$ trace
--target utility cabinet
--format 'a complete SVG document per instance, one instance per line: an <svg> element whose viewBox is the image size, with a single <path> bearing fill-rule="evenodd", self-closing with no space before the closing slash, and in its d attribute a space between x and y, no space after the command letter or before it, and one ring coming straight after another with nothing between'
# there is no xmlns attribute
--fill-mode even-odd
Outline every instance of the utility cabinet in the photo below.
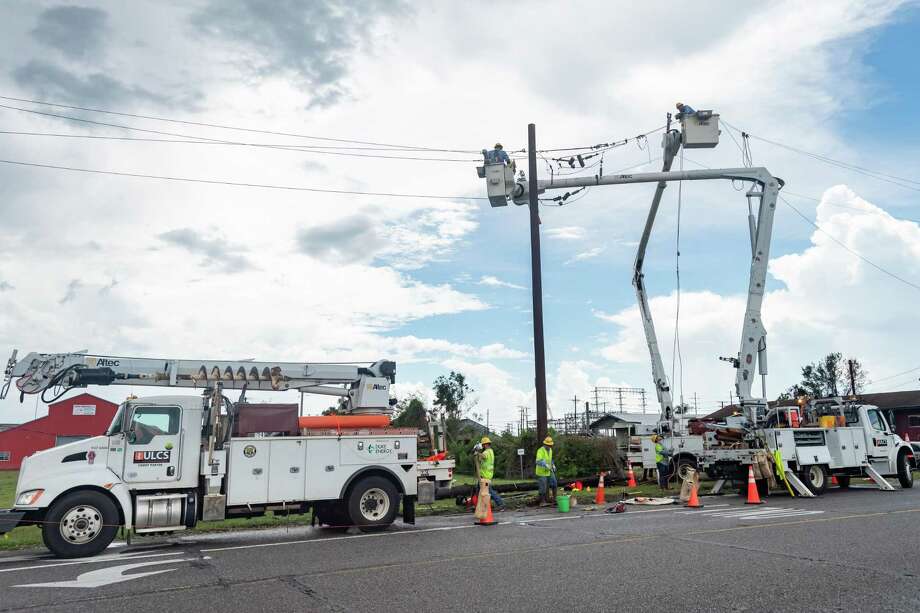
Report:
<svg viewBox="0 0 920 613"><path fill-rule="evenodd" d="M682 145L685 149L704 148L712 148L718 145L720 132L719 125L719 114L705 109L692 114L684 115L681 120Z"/></svg>

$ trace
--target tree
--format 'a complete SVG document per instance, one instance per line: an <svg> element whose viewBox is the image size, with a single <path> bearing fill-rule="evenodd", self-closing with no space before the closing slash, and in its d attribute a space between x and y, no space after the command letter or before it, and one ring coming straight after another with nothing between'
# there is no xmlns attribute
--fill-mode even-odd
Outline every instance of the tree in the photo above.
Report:
<svg viewBox="0 0 920 613"><path fill-rule="evenodd" d="M444 414L449 438L455 439L458 433L460 420L471 403L467 402L469 397L475 390L467 384L465 376L458 372L452 371L446 376L442 375L436 378L433 385L435 396L434 404Z"/></svg>
<svg viewBox="0 0 920 613"><path fill-rule="evenodd" d="M840 352L827 354L822 360L801 367L802 378L801 382L789 388L779 399L793 398L800 395L807 395L813 398L820 398L858 393L862 391L868 380L868 374L857 359L845 360ZM849 364L852 360L855 385L855 391L851 387Z"/></svg>
<svg viewBox="0 0 920 613"><path fill-rule="evenodd" d="M396 427L415 427L423 430L427 430L428 412L422 399L415 395L401 399L395 406L396 415L391 424Z"/></svg>

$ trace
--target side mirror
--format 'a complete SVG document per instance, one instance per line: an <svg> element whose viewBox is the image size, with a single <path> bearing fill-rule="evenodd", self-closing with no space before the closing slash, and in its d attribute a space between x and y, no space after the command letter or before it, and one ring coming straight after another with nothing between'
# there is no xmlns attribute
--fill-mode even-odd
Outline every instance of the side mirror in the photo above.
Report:
<svg viewBox="0 0 920 613"><path fill-rule="evenodd" d="M126 434L126 438L129 443L133 443L135 442L137 437L136 432L132 426L132 429L127 432Z"/></svg>

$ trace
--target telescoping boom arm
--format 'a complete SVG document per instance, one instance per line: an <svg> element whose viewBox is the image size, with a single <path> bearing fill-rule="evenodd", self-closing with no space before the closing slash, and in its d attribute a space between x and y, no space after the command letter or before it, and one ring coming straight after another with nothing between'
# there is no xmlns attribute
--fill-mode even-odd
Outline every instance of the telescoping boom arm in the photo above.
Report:
<svg viewBox="0 0 920 613"><path fill-rule="evenodd" d="M389 404L389 384L395 382L395 362L382 360L369 364L237 361L189 360L108 356L79 353L30 353L19 361L15 350L7 365L0 398L5 397L12 380L22 394L42 393L44 400L46 390L51 390L56 398L72 388L90 385L122 385L168 387L204 388L220 383L223 388L274 391L296 390L306 393L330 395L345 398L350 410L386 409Z"/></svg>
<svg viewBox="0 0 920 613"><path fill-rule="evenodd" d="M736 369L735 387L742 409L754 426L764 418L766 399L754 397L752 392L755 370L763 377L767 374L766 331L761 320L761 314L776 204L783 181L773 176L764 167L670 171L670 166L680 146L679 133L669 130L664 136L665 164L662 172L575 177L537 181L539 193L552 189L568 189L593 186L650 183L658 184L636 257L633 281L635 285L645 333L651 356L653 375L662 413L662 420L674 420L673 399L662 361L645 289L642 267L649 239L663 192L668 182L707 180L734 180L751 182L755 187L746 194L749 200L759 199L757 219L749 210L749 229L751 237L751 260L748 292L740 348L736 357L726 358ZM498 179L490 181L491 164L486 164L484 171L492 207L504 206L509 198L517 204L527 204L529 184L522 179L513 185L504 184Z"/></svg>

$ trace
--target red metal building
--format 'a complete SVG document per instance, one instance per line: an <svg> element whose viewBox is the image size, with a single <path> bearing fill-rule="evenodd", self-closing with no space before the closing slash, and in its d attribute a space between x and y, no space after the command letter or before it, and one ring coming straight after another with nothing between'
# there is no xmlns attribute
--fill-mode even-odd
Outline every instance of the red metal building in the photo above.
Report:
<svg viewBox="0 0 920 613"><path fill-rule="evenodd" d="M84 393L49 405L49 412L47 416L15 426L0 433L0 470L19 470L22 459L38 451L86 438L103 434L113 420L118 404Z"/></svg>

